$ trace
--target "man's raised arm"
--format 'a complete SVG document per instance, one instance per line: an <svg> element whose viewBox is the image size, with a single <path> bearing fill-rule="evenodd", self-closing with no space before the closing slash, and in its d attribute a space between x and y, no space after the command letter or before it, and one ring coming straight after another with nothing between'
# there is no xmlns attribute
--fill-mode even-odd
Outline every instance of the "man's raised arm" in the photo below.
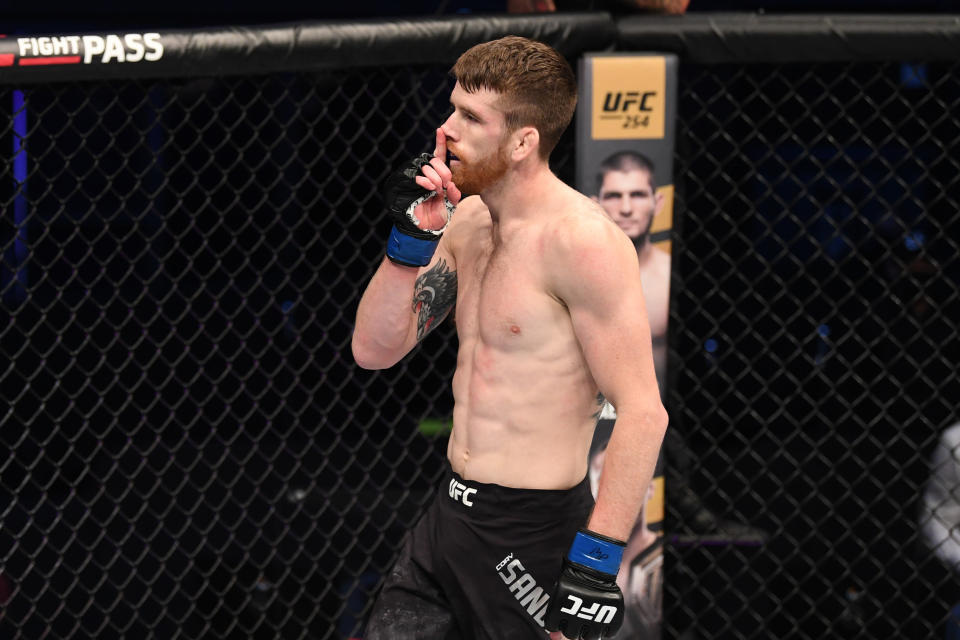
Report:
<svg viewBox="0 0 960 640"><path fill-rule="evenodd" d="M442 131L437 129L434 155L422 154L391 175L385 185L386 206L394 223L387 244L386 256L365 290L358 308L351 347L355 359L362 368L380 369L392 366L447 315L456 301L456 273L453 255L442 235L461 196L446 164L446 143Z"/></svg>
<svg viewBox="0 0 960 640"><path fill-rule="evenodd" d="M447 252L440 248L428 268L418 269L399 265L385 258L367 287L359 304L352 341L352 351L358 365L366 369L382 369L390 367L404 357L418 342L447 316L455 304L457 291L456 272L446 258Z"/></svg>

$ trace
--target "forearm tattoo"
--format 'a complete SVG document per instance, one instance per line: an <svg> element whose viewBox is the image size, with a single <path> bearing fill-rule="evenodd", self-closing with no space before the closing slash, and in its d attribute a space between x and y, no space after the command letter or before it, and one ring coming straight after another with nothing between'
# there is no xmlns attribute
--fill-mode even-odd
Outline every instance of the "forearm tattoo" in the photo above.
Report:
<svg viewBox="0 0 960 640"><path fill-rule="evenodd" d="M456 271L451 271L447 266L446 262L441 258L434 267L422 274L416 281L412 306L412 311L417 314L417 341L421 340L443 320L455 304L457 296L457 278Z"/></svg>

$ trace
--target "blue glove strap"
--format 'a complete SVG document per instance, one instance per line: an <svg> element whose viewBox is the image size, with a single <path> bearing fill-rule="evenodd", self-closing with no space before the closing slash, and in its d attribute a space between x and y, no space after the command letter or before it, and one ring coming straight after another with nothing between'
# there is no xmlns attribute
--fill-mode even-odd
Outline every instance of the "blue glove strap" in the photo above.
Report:
<svg viewBox="0 0 960 640"><path fill-rule="evenodd" d="M394 225L388 239L386 253L389 258L397 262L410 266L426 266L430 262L439 242L439 238L430 240L415 238L400 232Z"/></svg>
<svg viewBox="0 0 960 640"><path fill-rule="evenodd" d="M617 575L621 563L624 547L614 543L591 536L581 531L577 533L567 557L570 561L606 574Z"/></svg>

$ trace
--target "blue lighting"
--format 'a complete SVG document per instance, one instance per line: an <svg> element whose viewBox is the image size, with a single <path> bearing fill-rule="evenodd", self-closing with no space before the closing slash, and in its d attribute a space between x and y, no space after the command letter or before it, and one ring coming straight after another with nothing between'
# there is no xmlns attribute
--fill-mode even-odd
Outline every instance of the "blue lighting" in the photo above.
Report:
<svg viewBox="0 0 960 640"><path fill-rule="evenodd" d="M27 277L26 262L28 253L27 236L27 220L28 204L26 188L27 172L28 167L26 147L27 125L27 113L23 91L13 90L12 95L13 129L12 144L12 170L15 187L13 206L13 219L16 235L13 245L10 265L14 273L13 279L15 284L11 289L11 295L17 300L24 300L26 296Z"/></svg>
<svg viewBox="0 0 960 640"><path fill-rule="evenodd" d="M821 337L825 338L830 335L830 326L826 324L822 324L817 327L817 332Z"/></svg>
<svg viewBox="0 0 960 640"><path fill-rule="evenodd" d="M905 247L911 251L918 251L925 245L925 234L921 231L915 231L907 234L904 240Z"/></svg>
<svg viewBox="0 0 960 640"><path fill-rule="evenodd" d="M718 347L718 344L716 340L712 338L705 340L704 347L707 353L715 353Z"/></svg>
<svg viewBox="0 0 960 640"><path fill-rule="evenodd" d="M901 63L900 70L900 80L902 85L907 88L923 88L927 86L927 69L926 65L921 63L915 64L905 63Z"/></svg>

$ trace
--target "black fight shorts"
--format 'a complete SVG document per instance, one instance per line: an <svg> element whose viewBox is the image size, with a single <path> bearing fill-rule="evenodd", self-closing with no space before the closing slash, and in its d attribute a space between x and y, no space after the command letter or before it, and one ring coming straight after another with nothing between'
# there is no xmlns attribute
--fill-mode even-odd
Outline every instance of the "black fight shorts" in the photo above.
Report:
<svg viewBox="0 0 960 640"><path fill-rule="evenodd" d="M543 626L546 608L563 559L578 529L585 525L593 504L588 478L570 490L526 490L466 481L449 469L433 503L406 538L398 560L386 579L367 624L363 640L510 640L543 639L548 635Z"/></svg>

